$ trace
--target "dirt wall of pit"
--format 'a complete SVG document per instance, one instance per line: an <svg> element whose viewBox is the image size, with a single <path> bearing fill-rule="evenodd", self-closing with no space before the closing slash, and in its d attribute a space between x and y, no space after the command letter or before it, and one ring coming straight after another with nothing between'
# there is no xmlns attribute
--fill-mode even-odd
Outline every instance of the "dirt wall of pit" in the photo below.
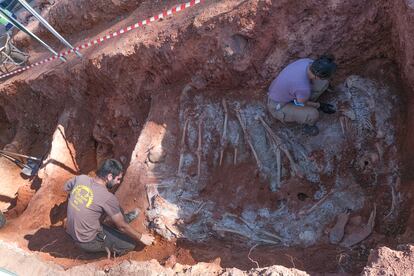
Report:
<svg viewBox="0 0 414 276"><path fill-rule="evenodd" d="M34 141L33 131L26 131L34 127L37 132L49 134L49 141L63 110L74 109L77 114L70 120L66 136L77 147L76 152L83 155L95 148L103 156L125 157L128 161L150 106L150 99L161 93L178 95L187 83L199 88L207 87L221 91L236 91L244 86L256 91L252 97L263 96L269 83L283 65L298 57L315 56L327 52L335 54L341 65L338 78L362 69L373 60L379 63L388 63L394 59L394 51L390 39L392 22L388 14L390 8L387 1L360 2L354 1L343 3L331 2L327 5L314 1L284 1L276 3L269 1L234 1L222 2L206 1L203 7L177 19L172 19L140 31L139 38L133 42L125 37L88 54L89 59L71 66L47 72L32 80L29 71L3 84L1 100L9 122L13 122L17 133L21 133L19 140ZM87 172L96 166L93 158L76 156L77 166ZM137 183L135 178L126 177L124 187L130 186L129 182ZM141 189L134 189L137 195L141 194ZM25 142L19 142L23 150ZM128 133L136 128L135 134ZM60 15L54 20L61 20Z"/></svg>

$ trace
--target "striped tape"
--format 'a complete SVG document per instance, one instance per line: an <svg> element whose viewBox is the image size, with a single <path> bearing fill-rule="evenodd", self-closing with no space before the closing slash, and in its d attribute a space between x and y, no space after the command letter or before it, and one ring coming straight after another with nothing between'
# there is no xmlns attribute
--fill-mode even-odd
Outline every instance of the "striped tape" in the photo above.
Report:
<svg viewBox="0 0 414 276"><path fill-rule="evenodd" d="M144 20L112 33L88 42L78 46L66 51L61 52L57 55L55 55L30 65L26 66L5 74L0 75L0 79L11 76L16 74L44 64L55 60L61 57L63 57L80 50L85 49L94 45L100 44L110 39L118 36L133 30L152 23L159 20L173 15L179 12L199 4L205 0L191 0L191 1L184 3L178 5L170 9Z"/></svg>

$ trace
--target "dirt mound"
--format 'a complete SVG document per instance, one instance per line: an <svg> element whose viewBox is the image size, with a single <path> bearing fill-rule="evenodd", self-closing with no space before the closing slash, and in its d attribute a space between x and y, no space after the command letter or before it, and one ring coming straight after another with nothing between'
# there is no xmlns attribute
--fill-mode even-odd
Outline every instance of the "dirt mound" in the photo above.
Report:
<svg viewBox="0 0 414 276"><path fill-rule="evenodd" d="M171 267L164 267L154 260L146 262L124 261L116 265L110 266L108 262L105 268L97 268L93 265L82 265L66 270L60 266L55 264L42 261L36 256L25 252L13 245L0 242L0 254L5 257L0 258L0 266L3 268L21 275L33 274L34 275L102 275L111 275L115 276L128 275L193 275L205 274L208 270L209 274L220 275L245 275L268 274L300 276L309 274L296 269L290 269L280 266L276 266L260 269L253 269L245 272L235 268L229 269L223 269L216 263L199 263L193 266L175 264Z"/></svg>
<svg viewBox="0 0 414 276"><path fill-rule="evenodd" d="M133 225L139 230L158 233L158 245L139 249L115 261L112 266L127 260L144 261L154 259L174 269L167 270L154 263L124 263L111 269L111 273L125 274L132 269L169 273L209 271L213 273L237 273L214 265L195 264L217 260L221 267L248 270L260 266L284 265L309 272L330 273L360 273L367 262L370 250L381 244L391 246L409 241L412 234L412 152L411 94L414 89L413 45L414 8L410 1L298 1L207 1L174 17L123 35L99 47L86 49L82 60L73 57L66 63L49 63L3 81L0 87L0 145L21 153L45 158L37 177L25 180L10 161L1 159L0 169L5 177L0 182L0 200L9 220L0 237L67 268L92 262L100 268L105 265L101 255L85 256L72 244L63 227L66 211L66 197L62 184L73 175L92 173L104 158L118 158L127 168L123 182L117 194L125 210L139 207L145 211ZM275 122L266 111L266 95L269 84L281 69L292 60L303 57L313 57L329 52L336 56L339 66L331 92L323 96L323 100L332 103L339 111L333 116L322 116L318 123L321 133L315 138L303 136L300 127ZM177 3L173 1L105 1L57 1L52 5L39 6L46 18L74 44L80 44L145 18ZM48 55L19 32L15 39L31 53L32 61ZM32 20L28 27L54 45L53 39ZM298 274L302 272L278 267L274 272ZM247 273L266 273L259 269Z"/></svg>
<svg viewBox="0 0 414 276"><path fill-rule="evenodd" d="M363 270L362 275L408 275L412 273L412 264L414 260L414 250L413 246L409 245L400 245L397 250L393 250L389 248L385 247L381 247L373 251L370 255L368 261L367 267Z"/></svg>

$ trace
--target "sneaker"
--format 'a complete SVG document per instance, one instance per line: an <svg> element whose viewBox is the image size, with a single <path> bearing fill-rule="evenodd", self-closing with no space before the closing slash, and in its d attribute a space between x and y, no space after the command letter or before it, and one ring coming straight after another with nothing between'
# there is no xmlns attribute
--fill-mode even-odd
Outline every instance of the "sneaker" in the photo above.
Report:
<svg viewBox="0 0 414 276"><path fill-rule="evenodd" d="M315 126L308 125L304 125L303 128L303 133L306 135L313 136L317 136L319 134L319 130L317 126L313 125Z"/></svg>
<svg viewBox="0 0 414 276"><path fill-rule="evenodd" d="M130 223L138 217L141 211L139 208L134 209L133 211L129 212L128 213L124 215L125 221L128 223Z"/></svg>

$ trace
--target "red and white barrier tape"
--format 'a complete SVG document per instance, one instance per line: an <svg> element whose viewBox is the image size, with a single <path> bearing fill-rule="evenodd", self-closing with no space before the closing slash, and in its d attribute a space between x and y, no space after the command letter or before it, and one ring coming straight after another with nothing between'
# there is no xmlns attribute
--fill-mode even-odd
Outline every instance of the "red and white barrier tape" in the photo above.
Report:
<svg viewBox="0 0 414 276"><path fill-rule="evenodd" d="M38 66L52 61L57 59L62 56L66 56L70 54L80 50L85 49L91 46L103 43L105 41L123 34L135 29L159 20L173 15L179 12L194 6L200 3L205 0L191 0L191 1L178 5L172 8L150 18L121 29L117 31L102 37L76 47L73 49L68 50L35 63L18 69L14 71L4 74L0 75L0 79L19 73Z"/></svg>

